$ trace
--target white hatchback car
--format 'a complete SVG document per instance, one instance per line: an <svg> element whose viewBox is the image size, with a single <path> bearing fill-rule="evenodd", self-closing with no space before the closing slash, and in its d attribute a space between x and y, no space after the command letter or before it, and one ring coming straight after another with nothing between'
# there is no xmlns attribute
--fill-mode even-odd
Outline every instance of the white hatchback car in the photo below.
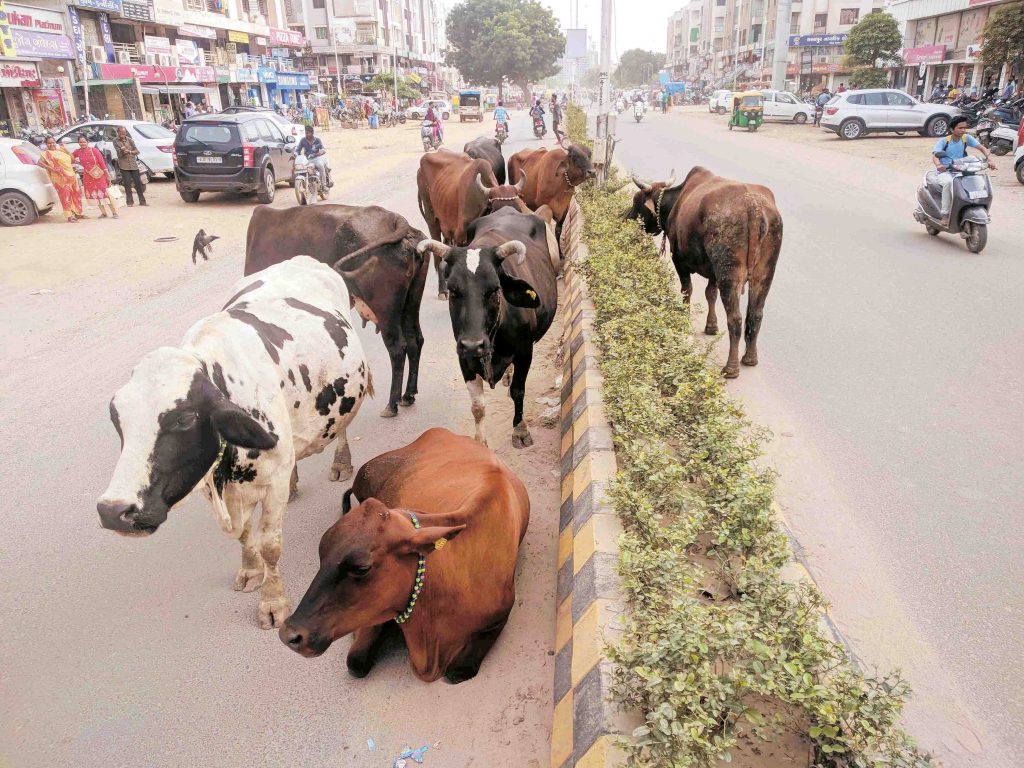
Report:
<svg viewBox="0 0 1024 768"><path fill-rule="evenodd" d="M873 132L917 132L924 136L940 137L948 134L950 120L961 112L958 108L943 104L932 104L919 101L902 91L894 89L865 89L848 91L834 96L825 106L821 120L821 127L834 132L843 139L852 140Z"/></svg>
<svg viewBox="0 0 1024 768"><path fill-rule="evenodd" d="M710 97L708 102L709 112L716 112L721 115L732 110L732 90L715 90Z"/></svg>
<svg viewBox="0 0 1024 768"><path fill-rule="evenodd" d="M800 101L792 94L782 91L764 90L763 94L764 98L763 107L763 116L765 120L774 120L792 122L800 124L804 124L813 118L813 108L809 105Z"/></svg>
<svg viewBox="0 0 1024 768"><path fill-rule="evenodd" d="M420 120L424 119L429 106L433 106L441 111L442 120L446 120L450 118L451 110L451 105L447 102L443 100L430 100L421 105L411 107L405 111L407 118L414 120Z"/></svg>
<svg viewBox="0 0 1024 768"><path fill-rule="evenodd" d="M8 226L21 226L33 223L39 215L46 214L59 204L59 197L46 172L38 163L41 157L40 151L31 143L18 139L0 138L0 224Z"/></svg>
<svg viewBox="0 0 1024 768"><path fill-rule="evenodd" d="M162 173L168 178L174 178L173 151L175 133L152 122L129 120L98 120L79 124L56 136L57 141L69 146L69 150L76 148L79 135L85 134L87 139L108 156L116 159L116 153L113 148L113 141L118 127L125 127L138 148L140 152L139 156L152 173Z"/></svg>

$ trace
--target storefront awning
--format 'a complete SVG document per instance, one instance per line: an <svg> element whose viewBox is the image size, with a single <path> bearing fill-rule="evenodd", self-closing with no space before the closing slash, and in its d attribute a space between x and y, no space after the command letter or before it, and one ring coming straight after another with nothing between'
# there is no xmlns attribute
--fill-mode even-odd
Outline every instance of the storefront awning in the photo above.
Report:
<svg viewBox="0 0 1024 768"><path fill-rule="evenodd" d="M143 94L152 95L161 95L169 93L178 94L209 93L215 92L215 88L210 87L199 84L174 84L162 85L149 84L140 86Z"/></svg>
<svg viewBox="0 0 1024 768"><path fill-rule="evenodd" d="M84 87L86 84L90 87L116 86L121 85L132 84L133 80L129 78L125 79L90 79L87 83L83 81L74 83L75 87Z"/></svg>

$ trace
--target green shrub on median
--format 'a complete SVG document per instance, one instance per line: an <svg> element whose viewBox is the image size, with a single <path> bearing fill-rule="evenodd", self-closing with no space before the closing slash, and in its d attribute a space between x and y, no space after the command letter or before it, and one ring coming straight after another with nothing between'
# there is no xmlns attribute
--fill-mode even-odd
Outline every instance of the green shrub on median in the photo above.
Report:
<svg viewBox="0 0 1024 768"><path fill-rule="evenodd" d="M812 584L782 580L782 570L792 556L772 512L774 475L757 465L764 438L727 395L708 343L695 337L670 270L639 225L621 220L629 201L614 189L622 184L613 179L602 188L582 188L577 192L584 212L588 259L579 265L596 308L596 326L608 415L613 423L620 471L609 495L625 527L619 563L632 612L621 642L609 651L617 664L616 694L623 706L640 711L646 721L629 747L630 765L675 768L713 765L729 756L740 732L770 742L785 731L797 731L810 744L813 765L841 768L880 765L919 768L933 764L896 723L909 688L898 675L867 679L854 668L841 645L826 637L822 624L824 600ZM567 127L573 142L586 139L586 118L579 109L569 108Z"/></svg>

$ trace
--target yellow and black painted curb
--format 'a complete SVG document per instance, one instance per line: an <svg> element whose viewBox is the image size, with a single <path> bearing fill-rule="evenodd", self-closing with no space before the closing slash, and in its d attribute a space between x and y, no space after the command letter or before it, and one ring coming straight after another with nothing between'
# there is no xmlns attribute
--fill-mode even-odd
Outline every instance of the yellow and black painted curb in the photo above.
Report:
<svg viewBox="0 0 1024 768"><path fill-rule="evenodd" d="M610 697L612 665L604 648L620 631L625 602L617 570L620 523L606 496L606 490L617 470L611 428L604 411L602 382L593 330L594 307L587 296L584 281L569 262L565 270L563 352L564 368L561 395L561 498L557 565L556 630L551 768L603 768L620 764L625 757L616 744L633 726Z"/></svg>

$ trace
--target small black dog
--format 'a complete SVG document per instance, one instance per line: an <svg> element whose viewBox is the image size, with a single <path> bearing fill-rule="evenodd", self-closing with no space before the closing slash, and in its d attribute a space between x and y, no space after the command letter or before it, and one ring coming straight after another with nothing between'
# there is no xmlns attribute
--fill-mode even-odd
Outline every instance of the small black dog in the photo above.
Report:
<svg viewBox="0 0 1024 768"><path fill-rule="evenodd" d="M197 264L197 253L201 255L205 262L213 250L212 243L220 237L213 235L207 235L203 229L200 229L195 237L193 245L192 258L193 264Z"/></svg>

